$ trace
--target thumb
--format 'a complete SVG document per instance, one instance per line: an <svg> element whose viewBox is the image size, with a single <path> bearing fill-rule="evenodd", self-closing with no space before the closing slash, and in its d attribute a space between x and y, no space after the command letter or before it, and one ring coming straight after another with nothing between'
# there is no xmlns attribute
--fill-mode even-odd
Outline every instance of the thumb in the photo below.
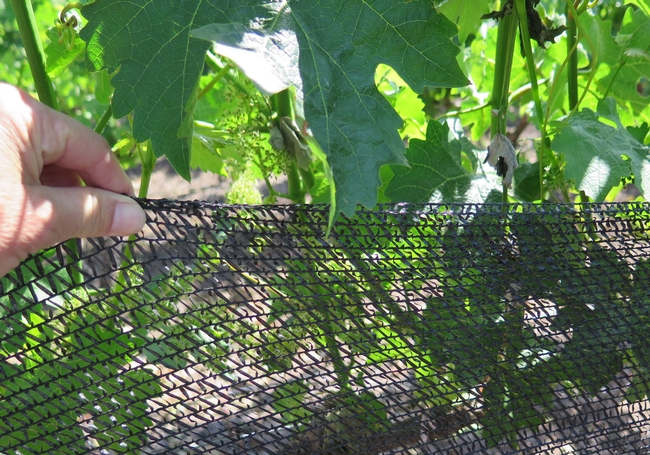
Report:
<svg viewBox="0 0 650 455"><path fill-rule="evenodd" d="M108 236L124 236L138 233L143 227L146 220L145 213L135 200L106 190L89 187L49 187L39 186L30 188L28 198L34 206L30 214L26 214L25 226L33 240L30 253L72 238L78 238Z"/></svg>
<svg viewBox="0 0 650 455"><path fill-rule="evenodd" d="M0 210L0 277L16 266L30 254L75 237L121 236L132 234L141 230L146 220L144 212L136 202L128 197L105 190L89 187L46 187L0 182Z"/></svg>

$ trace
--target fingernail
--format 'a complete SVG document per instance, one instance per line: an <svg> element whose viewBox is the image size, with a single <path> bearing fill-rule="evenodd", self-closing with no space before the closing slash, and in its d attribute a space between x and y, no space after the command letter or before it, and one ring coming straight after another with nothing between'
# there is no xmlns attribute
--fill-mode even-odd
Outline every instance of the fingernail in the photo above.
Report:
<svg viewBox="0 0 650 455"><path fill-rule="evenodd" d="M109 236L124 236L134 234L140 231L144 226L146 219L144 212L140 206L136 203L128 203L118 202L115 207L114 217Z"/></svg>

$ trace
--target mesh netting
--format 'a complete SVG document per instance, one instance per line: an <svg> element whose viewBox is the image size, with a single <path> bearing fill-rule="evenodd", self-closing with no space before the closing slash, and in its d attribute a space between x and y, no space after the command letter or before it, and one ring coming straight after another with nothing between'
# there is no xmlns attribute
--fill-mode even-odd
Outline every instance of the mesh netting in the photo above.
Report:
<svg viewBox="0 0 650 455"><path fill-rule="evenodd" d="M149 217L144 231L133 240L108 238L78 241L76 251L63 244L32 257L1 281L0 294L0 454L60 453L209 454L650 454L650 411L647 394L650 384L650 204L555 205L394 205L359 211L353 219L341 219L326 237L328 208L316 206L244 207L195 202L141 201Z"/></svg>

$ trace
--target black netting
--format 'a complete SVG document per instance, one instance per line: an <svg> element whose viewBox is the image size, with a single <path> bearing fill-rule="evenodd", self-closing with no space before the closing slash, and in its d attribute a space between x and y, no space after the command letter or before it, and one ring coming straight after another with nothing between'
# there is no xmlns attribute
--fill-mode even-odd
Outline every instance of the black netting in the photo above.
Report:
<svg viewBox="0 0 650 455"><path fill-rule="evenodd" d="M650 454L650 411L647 393L650 387L650 204L552 205L393 205L358 212L353 220L341 219L328 238L325 233L328 208L316 206L239 207L195 202L143 201L150 220L137 239L92 239L53 248L29 259L0 282L0 454L354 454Z"/></svg>

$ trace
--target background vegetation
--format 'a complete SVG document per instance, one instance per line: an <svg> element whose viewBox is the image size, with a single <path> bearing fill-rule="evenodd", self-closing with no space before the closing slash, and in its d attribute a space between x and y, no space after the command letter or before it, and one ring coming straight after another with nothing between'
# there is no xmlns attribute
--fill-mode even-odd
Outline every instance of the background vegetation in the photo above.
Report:
<svg viewBox="0 0 650 455"><path fill-rule="evenodd" d="M275 12L255 2L223 21L227 9L208 12L207 19L187 18L172 10L164 12L170 21L177 14L179 27L140 22L141 35L128 35L127 21L150 17L150 12L126 2L95 3L79 13L76 3L58 20L63 2L35 2L36 19L45 48L47 73L53 78L59 109L91 126L100 126L127 168L144 160L150 169L154 157L165 156L185 179L194 167L232 178L230 202L261 202L257 181L268 183L272 202L280 195L295 201L337 202L337 211L352 214L358 202L371 208L377 201L464 201L505 200L494 170L483 163L490 140L499 130L509 137L518 153L510 200L552 200L613 200L625 185L633 182L639 190L626 195L643 195L650 180L647 142L650 92L650 8L646 0L574 2L575 20L565 1L533 1L544 29L569 28L551 41L534 41L527 55L512 14L500 21L481 18L509 7L507 2L453 0L433 2L411 2L398 8L378 2L390 15L362 9L335 12L341 16L361 15L374 25L363 31L314 8L292 10L281 4ZM35 87L25 58L11 4L0 2L1 78L36 94ZM298 147L280 132L283 116L296 120ZM270 177L285 174L289 179L289 194L279 194L270 185ZM410 23L399 24L399 14L420 14L422 29ZM305 42L317 43L322 51L307 62ZM192 31L191 46L177 42ZM100 120L104 114L112 115L105 128ZM385 26L398 24L394 37ZM153 52L161 59L145 62ZM179 64L193 65L191 74ZM106 7L115 8L115 14L105 14ZM268 143L274 133L276 149ZM179 74L188 75L179 86Z"/></svg>

